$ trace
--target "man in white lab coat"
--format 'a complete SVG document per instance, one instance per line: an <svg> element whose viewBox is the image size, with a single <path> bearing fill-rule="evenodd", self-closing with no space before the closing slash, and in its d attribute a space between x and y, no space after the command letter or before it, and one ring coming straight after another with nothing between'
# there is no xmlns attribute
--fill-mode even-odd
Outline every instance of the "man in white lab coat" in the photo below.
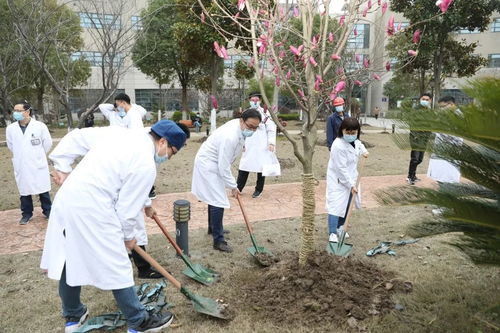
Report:
<svg viewBox="0 0 500 333"><path fill-rule="evenodd" d="M260 196L264 188L265 178L262 174L263 166L272 162L271 154L274 154L276 142L276 126L272 119L270 114L260 106L261 100L261 94L257 92L249 94L250 107L259 111L261 115L262 120L257 130L253 136L245 140L244 150L240 161L239 170L237 181L237 185L240 192L242 191L246 184L248 178L249 172L253 172L257 173L257 183L252 197L256 198Z"/></svg>
<svg viewBox="0 0 500 333"><path fill-rule="evenodd" d="M131 104L129 95L123 93L119 93L119 94L115 96L115 104L99 104L99 110L101 111L105 118L109 120L111 126L118 126L132 129L143 128L143 124L142 120L147 112L141 105Z"/></svg>
<svg viewBox="0 0 500 333"><path fill-rule="evenodd" d="M145 228L137 219L156 176L156 164L165 162L185 145L186 135L176 124L168 120L162 120L153 125L149 134L142 130L131 130L115 127L76 129L66 135L49 156L54 164L53 180L62 185L55 197L46 235L40 268L47 270L48 277L59 281L59 293L66 322L65 333L73 332L84 322L89 312L80 301L81 285L91 285L104 290L112 290L119 307L126 317L130 332L145 332L151 329L168 326L173 319L170 313L149 315L139 301L133 288L134 284L132 266L127 253L135 245L139 227ZM84 156L74 170L70 167L78 156Z"/></svg>
<svg viewBox="0 0 500 333"><path fill-rule="evenodd" d="M200 200L208 204L208 223L209 231L213 236L213 248L225 252L232 252L232 248L227 243L224 238L223 220L224 208L230 207L226 189L230 189L234 197L240 194L237 184L231 172L231 166L234 161L241 152L246 138L251 137L257 130L261 121L261 117L260 112L254 109L249 109L243 112L240 119L233 119L220 127L210 135L200 148L195 158L192 182L192 193Z"/></svg>
<svg viewBox="0 0 500 333"><path fill-rule="evenodd" d="M46 155L52 147L52 140L50 134L46 125L32 118L31 117L31 106L25 101L14 105L13 117L16 121L8 126L6 130L6 135L7 145L13 156L12 160L15 177L20 196L22 216L19 223L23 225L27 224L33 215L33 206L32 195L39 195L43 214L48 218L50 214L52 205L49 191L51 188L49 170Z"/></svg>

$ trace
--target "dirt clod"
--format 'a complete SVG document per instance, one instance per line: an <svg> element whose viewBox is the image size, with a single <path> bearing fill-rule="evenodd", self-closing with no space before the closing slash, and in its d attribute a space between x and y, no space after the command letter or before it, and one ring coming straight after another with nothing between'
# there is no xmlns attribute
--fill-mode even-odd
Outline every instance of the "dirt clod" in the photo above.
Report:
<svg viewBox="0 0 500 333"><path fill-rule="evenodd" d="M255 253L255 255L254 256L259 263L260 264L265 267L267 267L273 264L274 263L279 261L280 260L276 257L267 253L259 252L260 253Z"/></svg>

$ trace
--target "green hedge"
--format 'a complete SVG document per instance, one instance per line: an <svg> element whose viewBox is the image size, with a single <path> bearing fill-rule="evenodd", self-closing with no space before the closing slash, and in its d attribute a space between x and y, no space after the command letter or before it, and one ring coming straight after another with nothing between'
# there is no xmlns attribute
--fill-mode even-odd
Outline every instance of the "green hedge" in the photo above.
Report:
<svg viewBox="0 0 500 333"><path fill-rule="evenodd" d="M300 120L300 115L297 113L290 113L288 114L278 114L277 117L280 118L285 121L296 120Z"/></svg>
<svg viewBox="0 0 500 333"><path fill-rule="evenodd" d="M172 116L171 119L172 121L177 122L181 120L182 120L182 112L180 111L175 111ZM192 112L190 112L189 120L190 119L192 120L196 118L196 113Z"/></svg>

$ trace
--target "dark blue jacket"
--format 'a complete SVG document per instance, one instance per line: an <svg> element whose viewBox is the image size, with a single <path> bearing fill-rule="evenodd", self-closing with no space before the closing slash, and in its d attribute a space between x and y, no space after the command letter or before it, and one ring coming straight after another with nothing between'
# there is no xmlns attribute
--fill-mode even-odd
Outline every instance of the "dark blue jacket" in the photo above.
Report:
<svg viewBox="0 0 500 333"><path fill-rule="evenodd" d="M331 146L338 135L338 132L340 128L341 124L343 120L339 114L338 112L334 111L332 115L330 115L327 119L326 129L327 139L327 146L330 151ZM347 113L345 111L344 114L344 119L349 117Z"/></svg>

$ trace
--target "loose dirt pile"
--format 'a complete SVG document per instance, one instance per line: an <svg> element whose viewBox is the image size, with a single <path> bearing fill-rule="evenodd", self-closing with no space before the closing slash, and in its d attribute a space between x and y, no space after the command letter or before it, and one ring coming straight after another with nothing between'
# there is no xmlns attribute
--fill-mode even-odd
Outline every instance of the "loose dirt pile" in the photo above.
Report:
<svg viewBox="0 0 500 333"><path fill-rule="evenodd" d="M394 274L382 271L374 265L351 258L343 258L323 253L315 252L311 257L305 267L299 269L298 262L298 257L296 253L288 253L281 255L281 261L264 270L251 281L247 280L241 288L244 295L239 301L239 307L249 309L258 312L260 318L278 323L291 323L298 321L344 323L353 318L360 320L387 312L395 307L390 296L395 292L411 292L411 283L394 279Z"/></svg>

